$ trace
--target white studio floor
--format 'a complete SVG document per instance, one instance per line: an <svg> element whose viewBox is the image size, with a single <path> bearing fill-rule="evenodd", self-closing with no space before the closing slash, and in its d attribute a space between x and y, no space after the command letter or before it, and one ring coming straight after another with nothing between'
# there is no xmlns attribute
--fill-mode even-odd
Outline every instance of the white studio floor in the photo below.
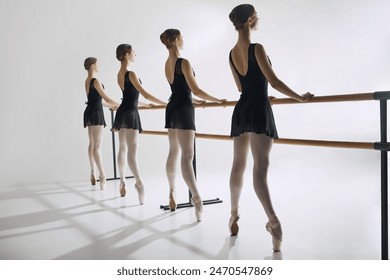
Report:
<svg viewBox="0 0 390 280"><path fill-rule="evenodd" d="M92 190L88 182L60 182L48 184L29 184L8 186L0 189L0 259L6 260L33 259L45 260L58 259L74 260L87 259L115 259L162 260L179 259L214 260L219 259L246 260L377 260L381 259L380 238L380 198L378 181L369 182L373 177L364 177L348 180L349 188L344 190L337 184L346 185L342 180L323 182L320 177L315 185L310 185L304 178L302 186L291 178L290 182L295 188L282 188L272 172L270 182L274 186L271 192L284 232L284 241L281 253L272 253L271 237L265 229L266 219L250 185L250 173L246 178L246 183L241 200L240 232L238 237L230 237L227 225L229 217L229 195L226 175L218 174L204 178L198 178L199 186L204 200L217 198L222 199L222 203L204 206L203 222L196 222L193 208L178 209L174 212L161 210L159 205L168 203L168 191L165 176L144 179L147 194L146 205L139 205L133 185L133 179L127 179L127 197L119 198L119 180L108 181L106 191ZM189 201L185 184L178 184L177 197L178 203ZM374 186L367 191L366 185Z"/></svg>

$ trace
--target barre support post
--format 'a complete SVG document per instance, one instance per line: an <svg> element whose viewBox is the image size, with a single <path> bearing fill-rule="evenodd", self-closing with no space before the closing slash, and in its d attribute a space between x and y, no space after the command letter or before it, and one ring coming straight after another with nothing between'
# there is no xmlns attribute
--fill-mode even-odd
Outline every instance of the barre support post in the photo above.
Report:
<svg viewBox="0 0 390 280"><path fill-rule="evenodd" d="M117 178L116 169L116 159L115 154L116 156L115 140L115 136L114 131L111 131L112 135L112 143L113 159L113 166L114 178ZM111 123L113 126L114 120L114 115L113 110L109 111L111 112Z"/></svg>
<svg viewBox="0 0 390 280"><path fill-rule="evenodd" d="M388 260L388 150L381 150L381 254L382 260ZM387 99L380 99L380 120L381 142L383 145L387 143Z"/></svg>
<svg viewBox="0 0 390 280"><path fill-rule="evenodd" d="M378 91L373 93L373 99L376 100L386 100L390 99L390 91Z"/></svg>

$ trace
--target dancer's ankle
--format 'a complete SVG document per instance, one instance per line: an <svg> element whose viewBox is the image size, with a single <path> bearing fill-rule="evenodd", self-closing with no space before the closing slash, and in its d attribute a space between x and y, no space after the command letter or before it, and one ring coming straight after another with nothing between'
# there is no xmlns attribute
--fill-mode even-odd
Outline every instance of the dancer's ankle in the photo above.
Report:
<svg viewBox="0 0 390 280"><path fill-rule="evenodd" d="M275 224L275 223L279 223L279 220L277 216L275 215L273 216L271 216L268 218L270 223Z"/></svg>
<svg viewBox="0 0 390 280"><path fill-rule="evenodd" d="M238 207L236 208L231 208L231 216L237 216L238 218L239 214L238 211Z"/></svg>

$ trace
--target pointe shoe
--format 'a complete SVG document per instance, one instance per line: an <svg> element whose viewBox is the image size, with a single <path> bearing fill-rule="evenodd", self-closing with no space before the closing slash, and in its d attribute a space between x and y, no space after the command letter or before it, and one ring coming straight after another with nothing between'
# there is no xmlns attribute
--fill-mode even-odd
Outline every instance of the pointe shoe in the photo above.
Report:
<svg viewBox="0 0 390 280"><path fill-rule="evenodd" d="M143 185L139 185L135 184L134 186L138 194L139 201L142 206L144 204L144 200L145 194L144 187Z"/></svg>
<svg viewBox="0 0 390 280"><path fill-rule="evenodd" d="M203 206L203 202L200 197L192 197L191 200L191 204L194 206L195 210L195 214L198 222L201 222L202 218Z"/></svg>
<svg viewBox="0 0 390 280"><path fill-rule="evenodd" d="M278 219L274 221L269 221L266 225L266 230L271 233L272 238L273 248L274 252L279 252L281 248L282 238L282 230L281 225L279 220Z"/></svg>
<svg viewBox="0 0 390 280"><path fill-rule="evenodd" d="M126 195L126 190L125 183L126 182L122 181L120 183L120 196L123 197Z"/></svg>
<svg viewBox="0 0 390 280"><path fill-rule="evenodd" d="M106 177L104 176L99 176L100 182L100 189L103 190L105 189L106 181Z"/></svg>
<svg viewBox="0 0 390 280"><path fill-rule="evenodd" d="M240 217L238 215L234 214L232 214L229 221L229 228L231 236L235 236L238 235L239 229L238 223L237 223Z"/></svg>
<svg viewBox="0 0 390 280"><path fill-rule="evenodd" d="M169 197L169 205L170 211L175 211L177 206L175 199L175 192L172 190L170 190Z"/></svg>
<svg viewBox="0 0 390 280"><path fill-rule="evenodd" d="M96 185L96 180L94 174L91 174L90 177L91 185L94 185L92 186Z"/></svg>

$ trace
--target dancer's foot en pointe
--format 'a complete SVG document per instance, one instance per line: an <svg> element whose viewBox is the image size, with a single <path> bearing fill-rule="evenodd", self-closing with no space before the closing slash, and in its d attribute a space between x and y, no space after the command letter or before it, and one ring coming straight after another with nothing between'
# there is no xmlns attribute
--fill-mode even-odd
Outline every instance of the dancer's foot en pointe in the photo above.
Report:
<svg viewBox="0 0 390 280"><path fill-rule="evenodd" d="M138 194L139 201L142 206L144 204L144 200L145 194L144 187L142 183L138 184L136 183L134 186Z"/></svg>
<svg viewBox="0 0 390 280"><path fill-rule="evenodd" d="M175 198L175 192L174 190L170 190L169 197L169 205L170 211L175 211L177 206Z"/></svg>
<svg viewBox="0 0 390 280"><path fill-rule="evenodd" d="M120 183L120 196L123 197L126 195L126 188L125 183L126 182L122 181Z"/></svg>
<svg viewBox="0 0 390 280"><path fill-rule="evenodd" d="M103 190L105 189L106 181L106 177L104 176L99 176L100 184L100 189Z"/></svg>
<svg viewBox="0 0 390 280"><path fill-rule="evenodd" d="M231 236L235 236L238 235L239 229L238 223L237 223L240 217L236 214L232 214L229 221L229 228Z"/></svg>
<svg viewBox="0 0 390 280"><path fill-rule="evenodd" d="M282 230L280 222L277 217L274 219L269 221L266 225L266 229L272 236L273 249L275 252L279 252L281 250L282 236Z"/></svg>
<svg viewBox="0 0 390 280"><path fill-rule="evenodd" d="M195 210L195 214L198 222L201 222L202 218L203 206L203 202L200 197L192 197L191 200L191 204L194 206Z"/></svg>

